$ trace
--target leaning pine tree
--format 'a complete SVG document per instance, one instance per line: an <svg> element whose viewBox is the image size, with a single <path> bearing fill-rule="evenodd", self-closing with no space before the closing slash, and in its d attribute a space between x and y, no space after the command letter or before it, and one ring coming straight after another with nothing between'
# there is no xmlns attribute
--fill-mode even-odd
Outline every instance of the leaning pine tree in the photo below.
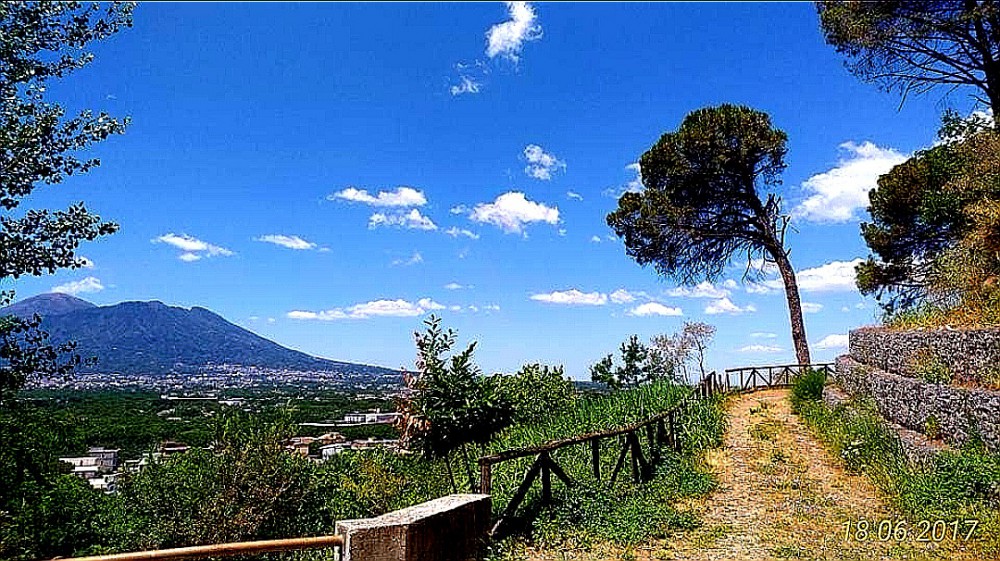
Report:
<svg viewBox="0 0 1000 561"><path fill-rule="evenodd" d="M797 282L784 241L790 217L783 212L781 197L769 191L780 183L780 175L784 168L787 134L773 127L768 114L743 106L724 105L694 111L686 117L677 131L665 134L639 159L644 190L624 193L618 201L618 208L607 216L607 222L624 241L628 255L642 265L652 264L660 274L687 285L718 280L738 255L747 259L748 263L760 262L776 266L782 278L789 310L792 337L799 363L808 365L810 358ZM748 266L743 278L750 281L763 275L763 267Z"/></svg>

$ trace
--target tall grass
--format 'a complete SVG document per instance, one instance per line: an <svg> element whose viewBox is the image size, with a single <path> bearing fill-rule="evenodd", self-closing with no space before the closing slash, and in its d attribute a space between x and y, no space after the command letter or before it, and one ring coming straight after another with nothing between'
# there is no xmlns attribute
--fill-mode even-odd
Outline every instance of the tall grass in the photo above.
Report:
<svg viewBox="0 0 1000 561"><path fill-rule="evenodd" d="M849 471L866 474L897 509L912 522L923 520L979 520L978 544L983 554L996 558L1000 553L1000 456L988 452L981 443L973 442L958 450L939 453L926 463L916 464L908 460L899 436L880 416L871 402L857 401L830 407L818 400L803 400L798 403L797 412L835 454L842 459Z"/></svg>

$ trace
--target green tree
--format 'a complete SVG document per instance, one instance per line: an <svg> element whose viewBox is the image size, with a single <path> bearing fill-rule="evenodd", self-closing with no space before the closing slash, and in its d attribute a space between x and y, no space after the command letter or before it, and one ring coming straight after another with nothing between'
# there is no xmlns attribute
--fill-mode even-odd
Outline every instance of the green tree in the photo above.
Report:
<svg viewBox="0 0 1000 561"><path fill-rule="evenodd" d="M622 194L616 210L607 216L607 222L624 241L628 255L642 265L653 264L660 274L690 285L704 280L717 281L738 254L751 263L756 259L776 265L783 281L789 312L792 336L798 361L806 365L810 358L796 277L785 244L785 234L790 218L783 212L781 197L767 190L780 183L780 175L785 168L786 134L773 127L768 114L746 107L727 104L695 111L686 116L677 131L665 134L639 159L644 191ZM744 277L762 274L748 266Z"/></svg>
<svg viewBox="0 0 1000 561"><path fill-rule="evenodd" d="M861 224L862 234L872 253L858 268L857 283L862 294L874 294L888 315L924 304L944 310L973 312L966 318L976 322L987 318L1000 273L1000 163L1000 134L980 122L960 119L950 112L939 134L942 143L921 152L880 177L877 188L870 193L870 221Z"/></svg>
<svg viewBox="0 0 1000 561"><path fill-rule="evenodd" d="M611 353L590 367L593 382L603 383L613 390L618 390L635 387L651 381L657 377L652 368L649 350L639 339L637 335L632 335L628 340L622 343L620 348L622 363L619 367L616 363L614 357Z"/></svg>
<svg viewBox="0 0 1000 561"><path fill-rule="evenodd" d="M862 80L879 83L886 91L899 91L904 99L910 92L923 93L940 85L950 89L969 85L977 90L976 99L993 109L994 118L1000 125L1000 8L994 1L970 1L904 2L893 0L877 0L864 2L821 1L816 3L826 41L847 58L848 69Z"/></svg>
<svg viewBox="0 0 1000 561"><path fill-rule="evenodd" d="M94 58L87 45L107 38L131 24L132 3L116 3L104 6L97 3L5 2L0 5L0 206L6 214L0 218L0 279L52 273L61 268L78 268L86 262L74 253L81 242L115 232L119 227L90 212L82 202L62 210L20 209L22 201L40 186L60 183L68 176L85 173L101 163L97 158L81 158L78 153L93 144L125 130L128 119L118 120L105 113L87 110L67 119L65 107L46 98L49 81L61 78L87 65ZM67 374L68 370L57 366L52 351L64 350L47 346L45 333L39 330L37 317L34 321L9 318L0 325L4 342L0 357L6 363L0 370L0 405L31 376ZM0 303L9 302L13 295L10 291L0 293Z"/></svg>
<svg viewBox="0 0 1000 561"><path fill-rule="evenodd" d="M504 399L496 377L484 377L472 360L476 343L471 343L464 351L452 353L458 335L452 330L443 331L440 317L432 315L425 321L426 331L414 333L417 349L416 374L404 378L412 396L399 402L401 438L405 444L416 447L429 457L443 457L447 460L452 452L460 451L467 470L469 489L476 489L476 479L471 470L471 460L467 450L470 444L484 445L499 431L510 425L512 419L511 404Z"/></svg>
<svg viewBox="0 0 1000 561"><path fill-rule="evenodd" d="M497 380L502 398L511 404L513 411L513 422L531 424L540 422L569 408L574 401L576 396L572 382L564 377L563 366L551 367L539 364L526 364L515 374L498 376Z"/></svg>

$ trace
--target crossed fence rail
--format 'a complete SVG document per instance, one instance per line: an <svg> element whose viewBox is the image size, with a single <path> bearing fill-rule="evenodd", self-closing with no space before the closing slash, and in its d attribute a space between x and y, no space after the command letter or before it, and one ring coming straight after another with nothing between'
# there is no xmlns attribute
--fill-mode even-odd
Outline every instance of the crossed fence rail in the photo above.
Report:
<svg viewBox="0 0 1000 561"><path fill-rule="evenodd" d="M789 386L793 378L809 369L818 369L830 374L833 363L804 364L743 367L724 370L723 376L711 371L678 404L645 420L621 428L552 441L540 445L510 450L479 458L481 493L490 494L492 487L492 467L497 464L524 457L536 456L518 487L492 528L493 535L500 533L512 518L535 482L541 478L543 502L551 502L552 475L569 487L575 484L553 457L554 451L571 446L590 444L593 479L601 482L600 441L617 437L622 445L607 485L614 484L628 459L633 481L640 482L651 477L659 456L660 446L667 445L678 451L681 446L679 420L686 412L692 401L730 392L745 393L764 389ZM72 558L72 561L165 561L304 550L339 548L344 546L343 535L323 536L209 545ZM641 444L643 437L649 442L650 458L645 457Z"/></svg>

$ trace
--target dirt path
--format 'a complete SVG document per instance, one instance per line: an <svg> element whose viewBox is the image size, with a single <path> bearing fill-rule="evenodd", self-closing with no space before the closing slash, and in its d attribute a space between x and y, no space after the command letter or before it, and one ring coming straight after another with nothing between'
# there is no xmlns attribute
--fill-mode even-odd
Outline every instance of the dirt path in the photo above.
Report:
<svg viewBox="0 0 1000 561"><path fill-rule="evenodd" d="M729 405L729 424L722 447L709 453L705 460L707 467L717 474L720 487L707 497L679 505L680 510L692 510L703 523L700 528L627 550L606 550L599 552L561 552L552 558L547 552L534 559L560 559L719 560L805 559L809 560L954 559L975 559L959 542L927 543L845 539L846 522L894 520L899 516L881 501L874 487L865 477L847 474L791 411L786 390L768 390L735 397Z"/></svg>
<svg viewBox="0 0 1000 561"><path fill-rule="evenodd" d="M880 500L874 487L865 477L847 474L791 411L786 390L768 390L734 398L729 410L729 425L723 447L708 454L706 464L718 475L720 484L716 493L687 506L697 512L704 524L697 530L656 544L637 553L640 558L700 560L744 559L842 559L846 560L907 559L961 559L962 551L944 551L939 544L869 540L861 541L845 538L847 521L896 519L897 515ZM957 544L944 544L950 549Z"/></svg>

